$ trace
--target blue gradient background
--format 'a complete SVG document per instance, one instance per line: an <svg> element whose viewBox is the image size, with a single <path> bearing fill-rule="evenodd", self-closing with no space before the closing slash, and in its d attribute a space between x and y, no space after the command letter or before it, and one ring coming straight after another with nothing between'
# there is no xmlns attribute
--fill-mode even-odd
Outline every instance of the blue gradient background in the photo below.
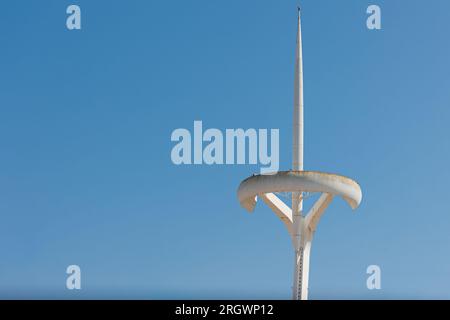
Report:
<svg viewBox="0 0 450 320"><path fill-rule="evenodd" d="M293 262L291 243L283 224L261 203L251 216L240 207L235 192L240 180L259 170L259 166L174 166L170 160L171 132L178 127L192 129L194 120L202 120L205 128L280 128L280 169L290 169L294 53L296 29L296 1L102 1L20 0L1 3L0 17L0 298L263 298L290 299ZM305 92L305 169L339 173L357 179L365 193L361 207L354 214L341 199L335 200L320 223L311 252L310 299L450 298L450 214L449 210L450 116L450 2L443 0L422 1L306 0L302 2ZM78 4L82 10L82 31L68 31L65 26L67 5ZM382 11L382 31L370 31L365 27L368 4L380 4ZM72 263L82 268L82 290L67 291L65 269ZM366 268L373 263L382 268L382 291L366 289Z"/></svg>

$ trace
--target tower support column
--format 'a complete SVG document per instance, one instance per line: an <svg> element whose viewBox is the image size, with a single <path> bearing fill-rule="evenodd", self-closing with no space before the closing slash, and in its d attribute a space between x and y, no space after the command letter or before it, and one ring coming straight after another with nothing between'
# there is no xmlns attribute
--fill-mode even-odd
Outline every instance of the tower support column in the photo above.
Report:
<svg viewBox="0 0 450 320"><path fill-rule="evenodd" d="M300 233L300 237L293 237L294 245L294 265L293 288L293 300L307 300L308 298L309 267L310 263L310 254L312 239L312 234L310 230L302 222Z"/></svg>

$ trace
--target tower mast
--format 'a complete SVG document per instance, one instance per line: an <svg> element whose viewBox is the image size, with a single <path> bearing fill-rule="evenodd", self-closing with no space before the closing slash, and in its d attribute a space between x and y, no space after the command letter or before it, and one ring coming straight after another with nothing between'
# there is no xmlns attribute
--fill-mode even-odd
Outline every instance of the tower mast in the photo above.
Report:
<svg viewBox="0 0 450 320"><path fill-rule="evenodd" d="M301 19L300 16L300 8L298 8L298 25L297 32L296 55L295 67L294 90L294 102L293 125L293 171L303 171L303 99L303 74L302 51Z"/></svg>
<svg viewBox="0 0 450 320"><path fill-rule="evenodd" d="M294 263L293 292L293 300L307 299L309 259L309 252L310 242L307 244L305 238L306 234L302 231L304 223L304 218L302 214L302 192L293 192L292 197L293 243L295 252ZM303 171L303 124L303 73L302 50L302 42L301 25L300 8L298 8L298 19L297 34L296 53L294 83L294 99L293 122L293 162L292 167L294 171ZM308 245L308 249L304 247Z"/></svg>

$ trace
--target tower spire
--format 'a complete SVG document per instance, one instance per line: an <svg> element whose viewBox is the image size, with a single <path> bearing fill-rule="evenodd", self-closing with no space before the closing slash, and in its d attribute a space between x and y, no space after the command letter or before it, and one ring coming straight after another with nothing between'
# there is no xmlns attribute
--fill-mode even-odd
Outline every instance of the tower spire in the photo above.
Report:
<svg viewBox="0 0 450 320"><path fill-rule="evenodd" d="M305 239L304 225L302 191L292 192L292 238L295 252L294 257L294 274L293 297L295 300L307 298L308 277L307 279L309 264L309 247L305 249ZM298 19L297 34L296 53L294 77L294 98L293 121L293 159L292 170L297 171L303 171L303 73L302 50L302 43L301 24L300 9L298 6Z"/></svg>
<svg viewBox="0 0 450 320"><path fill-rule="evenodd" d="M303 73L302 50L301 18L300 15L300 7L298 7L298 22L297 33L296 54L295 67L294 90L294 106L293 129L293 170L298 171L303 171Z"/></svg>

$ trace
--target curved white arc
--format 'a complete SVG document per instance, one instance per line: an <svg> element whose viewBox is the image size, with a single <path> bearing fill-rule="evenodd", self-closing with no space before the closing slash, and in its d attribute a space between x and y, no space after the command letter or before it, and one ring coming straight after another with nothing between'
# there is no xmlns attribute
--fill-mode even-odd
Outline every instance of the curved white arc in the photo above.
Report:
<svg viewBox="0 0 450 320"><path fill-rule="evenodd" d="M238 197L241 205L250 212L254 210L257 195L262 194L276 192L323 192L343 197L346 202L354 209L358 207L362 198L362 194L360 186L353 180L343 176L313 171L286 171L284 172L279 172L273 175L256 175L248 178L242 181L238 189Z"/></svg>

